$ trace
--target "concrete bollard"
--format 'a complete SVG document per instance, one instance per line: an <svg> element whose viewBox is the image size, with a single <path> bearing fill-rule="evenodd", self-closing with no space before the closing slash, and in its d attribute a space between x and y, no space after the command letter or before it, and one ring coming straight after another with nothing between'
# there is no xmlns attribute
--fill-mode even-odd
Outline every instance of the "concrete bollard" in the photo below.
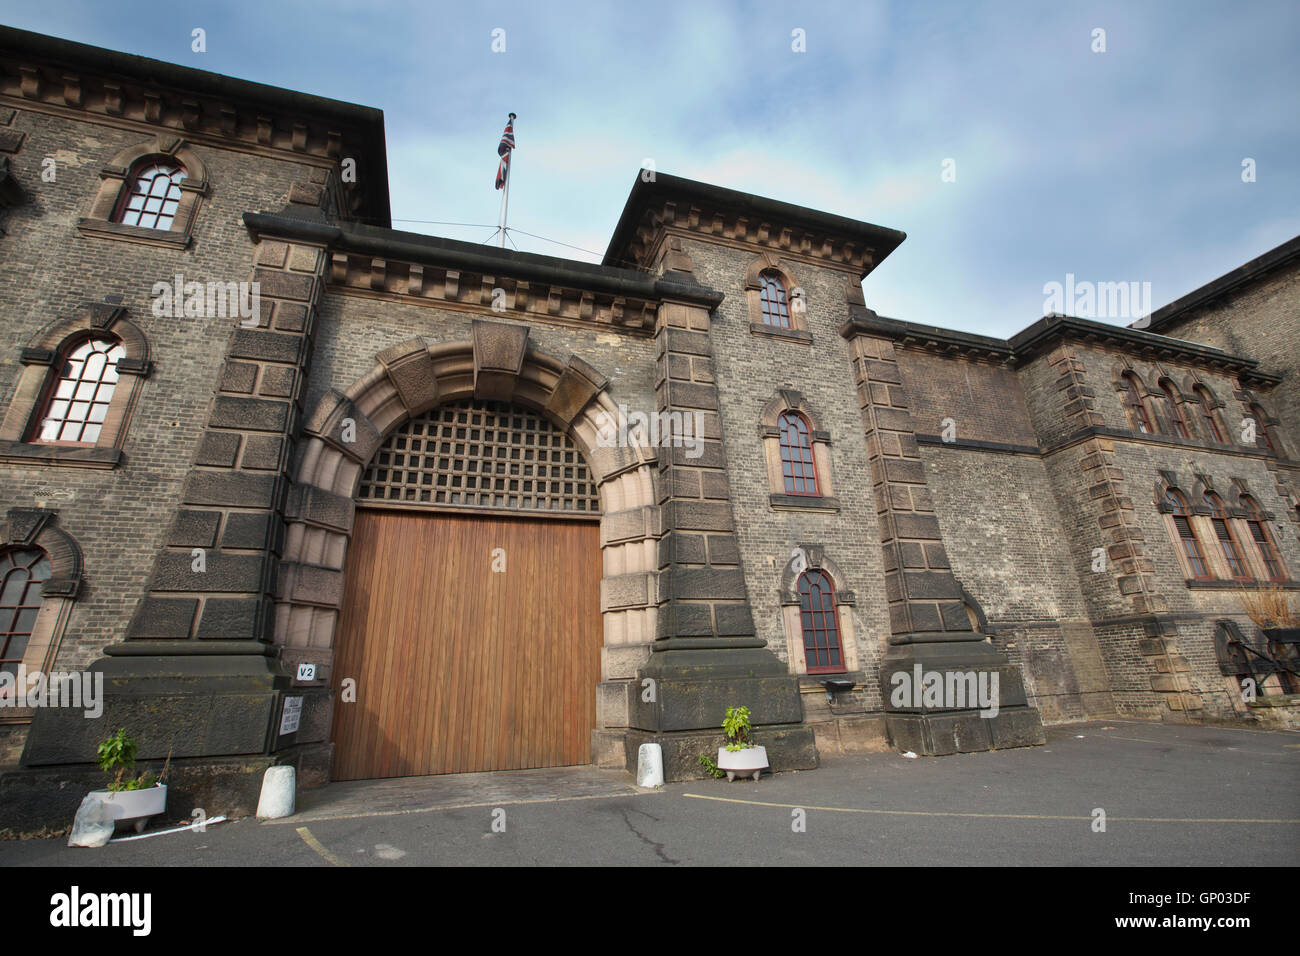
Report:
<svg viewBox="0 0 1300 956"><path fill-rule="evenodd" d="M265 772L256 815L258 819L277 819L290 816L295 812L296 782L295 768L291 765L281 765L268 768Z"/></svg>
<svg viewBox="0 0 1300 956"><path fill-rule="evenodd" d="M661 746L656 743L648 743L640 745L638 753L637 787L652 788L663 785L664 781L662 753Z"/></svg>

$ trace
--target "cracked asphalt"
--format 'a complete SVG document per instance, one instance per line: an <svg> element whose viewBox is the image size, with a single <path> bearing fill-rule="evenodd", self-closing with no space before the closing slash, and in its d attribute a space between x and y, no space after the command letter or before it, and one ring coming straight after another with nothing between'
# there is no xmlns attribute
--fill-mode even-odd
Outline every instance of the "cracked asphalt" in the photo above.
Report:
<svg viewBox="0 0 1300 956"><path fill-rule="evenodd" d="M826 759L817 771L766 776L758 782L695 781L669 784L659 791L638 790L628 775L586 768L336 784L304 795L299 815L265 824L246 819L93 849L67 848L62 839L0 843L0 866L197 866L624 865L811 865L1224 866L1295 865L1300 852L1300 734L1112 720L1049 728L1046 747L913 760L891 753ZM1095 829L1098 809L1105 812L1105 831Z"/></svg>

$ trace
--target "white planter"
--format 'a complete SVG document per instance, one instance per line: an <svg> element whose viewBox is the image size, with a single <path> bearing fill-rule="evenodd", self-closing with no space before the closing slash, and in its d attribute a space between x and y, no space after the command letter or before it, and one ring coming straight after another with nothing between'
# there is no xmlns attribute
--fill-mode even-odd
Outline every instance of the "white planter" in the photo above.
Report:
<svg viewBox="0 0 1300 956"><path fill-rule="evenodd" d="M109 817L119 827L133 825L137 833L142 832L151 817L162 813L165 809L167 789L166 785L157 784L150 788L131 791L110 791L106 790L94 791L93 795L103 802Z"/></svg>
<svg viewBox="0 0 1300 956"><path fill-rule="evenodd" d="M753 780L758 781L761 771L769 767L765 748L761 745L735 751L729 751L724 747L720 747L718 751L717 765L719 769L725 771L729 782L733 781L737 775L742 777L752 774Z"/></svg>

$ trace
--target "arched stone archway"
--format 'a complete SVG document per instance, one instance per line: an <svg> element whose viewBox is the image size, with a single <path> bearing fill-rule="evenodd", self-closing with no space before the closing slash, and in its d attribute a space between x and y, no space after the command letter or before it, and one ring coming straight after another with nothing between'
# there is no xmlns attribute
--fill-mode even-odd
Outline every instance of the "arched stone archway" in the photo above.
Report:
<svg viewBox="0 0 1300 956"><path fill-rule="evenodd" d="M537 410L566 431L587 460L600 496L601 602L603 637L601 676L605 682L632 679L648 657L655 634L657 592L654 584L660 521L655 503L654 450L643 446L614 447L600 441L601 428L617 418L618 408L607 393L605 377L574 355L564 362L529 345L527 327L476 320L471 340L431 346L416 338L377 354L375 367L345 391L328 390L305 418L302 452L286 509L287 529L277 587L275 638L290 669L305 661L316 664L318 684L328 686L343 595L347 553L355 516L355 499L365 467L388 434L413 417L443 403L475 398L516 403Z"/></svg>

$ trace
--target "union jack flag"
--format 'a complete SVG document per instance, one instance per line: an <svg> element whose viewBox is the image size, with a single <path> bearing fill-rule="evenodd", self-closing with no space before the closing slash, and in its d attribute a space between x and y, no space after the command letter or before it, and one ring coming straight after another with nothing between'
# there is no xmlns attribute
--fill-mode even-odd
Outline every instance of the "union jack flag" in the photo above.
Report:
<svg viewBox="0 0 1300 956"><path fill-rule="evenodd" d="M504 186L508 174L511 154L515 146L515 142L513 130L513 124L516 114L510 113L503 135L498 148L498 153L500 160L496 180L496 188L501 190Z"/></svg>

